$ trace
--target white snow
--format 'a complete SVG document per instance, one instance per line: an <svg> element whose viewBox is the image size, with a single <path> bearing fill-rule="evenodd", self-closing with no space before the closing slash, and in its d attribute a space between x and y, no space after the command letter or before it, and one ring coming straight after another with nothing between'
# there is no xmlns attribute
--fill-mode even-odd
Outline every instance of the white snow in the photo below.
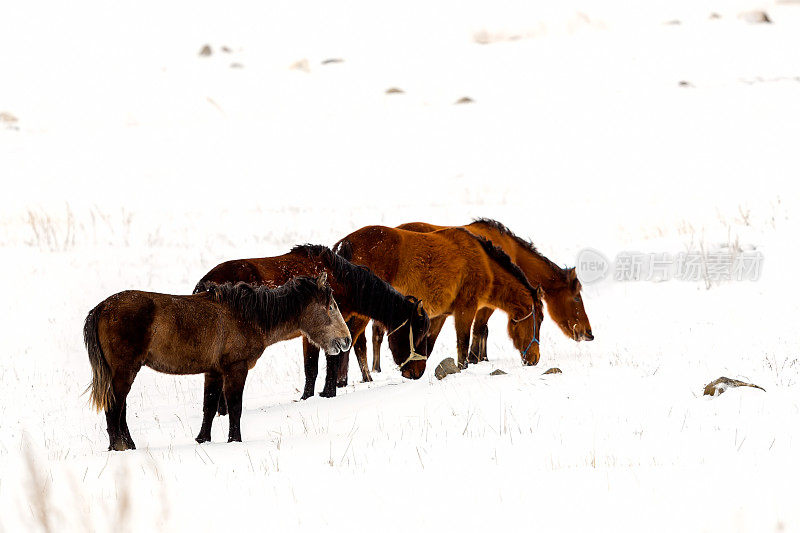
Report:
<svg viewBox="0 0 800 533"><path fill-rule="evenodd" d="M0 248L3 342L0 364L0 530L14 531L49 526L55 530L210 530L246 528L289 530L529 529L580 531L800 531L800 377L797 297L800 110L800 4L752 1L402 2L336 2L120 3L7 2L0 5L0 109L19 120L0 123ZM350 385L335 398L297 402L303 382L300 342L270 346L247 380L242 421L243 444L226 444L227 418L216 418L212 444L197 445L203 379L140 372L129 398L129 423L138 451L109 454L104 417L90 410L83 392L91 373L80 333L87 311L103 298L127 288L187 294L204 273L225 259L276 255L301 242L330 244L363 225L421 221L458 225L480 216L498 218L559 264L572 266L579 251L590 246L611 258L623 251L675 253L731 245L764 253L763 275L757 282L605 282L585 287L584 296L596 341L577 344L564 337L547 317L541 333L542 359L536 368L523 368L506 334L501 312L490 322L489 361L437 382L434 365L456 351L453 327L446 325L423 379L404 381L386 355L374 383L363 384L352 362ZM743 379L767 389L733 388L714 398L701 396L704 385L721 376ZM749 24L739 14L765 9L774 24ZM214 50L210 58L197 55L205 43ZM564 374L540 375L556 365ZM464 95L475 103L454 105ZM509 375L488 376L497 367Z"/></svg>

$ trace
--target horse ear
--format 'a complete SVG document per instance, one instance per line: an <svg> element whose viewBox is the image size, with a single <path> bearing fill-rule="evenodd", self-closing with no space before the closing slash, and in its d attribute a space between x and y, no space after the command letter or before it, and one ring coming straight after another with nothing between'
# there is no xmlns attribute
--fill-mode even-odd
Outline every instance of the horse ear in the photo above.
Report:
<svg viewBox="0 0 800 533"><path fill-rule="evenodd" d="M421 300L419 300L416 305L416 312L418 316L423 316L425 312L424 309L423 305Z"/></svg>
<svg viewBox="0 0 800 533"><path fill-rule="evenodd" d="M327 273L328 272L324 271L318 276L317 280L317 284L318 288L323 289L325 286L327 282Z"/></svg>
<svg viewBox="0 0 800 533"><path fill-rule="evenodd" d="M569 286L570 290L574 293L579 293L581 288L580 283L577 276L576 268L574 267L567 270L567 279Z"/></svg>

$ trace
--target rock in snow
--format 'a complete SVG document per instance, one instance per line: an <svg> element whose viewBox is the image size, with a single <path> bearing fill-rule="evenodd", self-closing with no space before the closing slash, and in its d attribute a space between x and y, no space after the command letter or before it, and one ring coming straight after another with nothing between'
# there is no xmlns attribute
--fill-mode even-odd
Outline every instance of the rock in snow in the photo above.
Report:
<svg viewBox="0 0 800 533"><path fill-rule="evenodd" d="M456 364L453 358L451 357L442 360L435 370L435 374L436 378L440 380L447 376L451 374L458 373L461 371Z"/></svg>
<svg viewBox="0 0 800 533"><path fill-rule="evenodd" d="M706 385L704 389L704 395L715 396L721 394L731 387L737 387L746 386L760 389L766 392L763 388L757 385L725 377L721 377Z"/></svg>

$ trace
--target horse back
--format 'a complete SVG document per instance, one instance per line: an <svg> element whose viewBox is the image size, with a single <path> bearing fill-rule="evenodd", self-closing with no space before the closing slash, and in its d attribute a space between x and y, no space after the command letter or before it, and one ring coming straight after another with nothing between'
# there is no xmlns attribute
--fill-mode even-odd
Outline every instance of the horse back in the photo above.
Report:
<svg viewBox="0 0 800 533"><path fill-rule="evenodd" d="M258 350L259 345L263 343L262 334L254 327L239 320L226 305L213 301L204 293L192 295L172 295L140 291L125 291L111 297L104 302L101 316L98 323L102 348L111 365L147 366L157 371L172 374L194 374L220 368L227 354L247 354Z"/></svg>
<svg viewBox="0 0 800 533"><path fill-rule="evenodd" d="M245 259L237 259L224 262L217 265L201 278L196 287L194 292L200 292L200 285L206 282L212 282L220 284L228 282L235 283L241 281L253 284L261 284L263 279L263 274L253 260Z"/></svg>

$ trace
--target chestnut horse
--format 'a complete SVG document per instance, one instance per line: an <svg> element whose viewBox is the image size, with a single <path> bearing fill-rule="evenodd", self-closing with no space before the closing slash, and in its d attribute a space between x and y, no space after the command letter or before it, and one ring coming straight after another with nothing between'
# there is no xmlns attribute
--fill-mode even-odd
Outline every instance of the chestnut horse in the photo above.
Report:
<svg viewBox="0 0 800 533"><path fill-rule="evenodd" d="M243 281L256 284L277 285L296 275L314 275L326 271L343 316L347 321L358 315L359 319L373 319L393 332L389 337L389 344L396 363L403 366L403 377L410 378L417 375L419 362L412 361L415 347L426 337L430 324L428 317L417 298L403 296L388 283L375 275L368 268L353 264L324 246L307 244L294 247L289 253L274 257L232 260L217 265L202 278L201 282ZM304 339L303 347L306 381L302 399L313 396L318 370L319 349ZM320 395L324 397L336 396L336 378L339 361L347 358L347 350L340 355L328 357L325 387ZM361 371L365 381L372 381L365 361ZM225 414L224 403L220 403L220 414Z"/></svg>
<svg viewBox="0 0 800 533"><path fill-rule="evenodd" d="M90 311L84 324L84 339L92 369L91 400L94 406L105 411L111 450L135 449L126 420L126 398L141 366L147 366L159 372L180 375L205 373L205 383L202 426L196 441L203 442L210 440L210 430L220 395L224 392L230 411L229 441L241 441L240 423L243 391L247 374L268 345L302 334L331 354L350 348L351 339L324 273L317 278L299 277L276 289L243 284L204 284L200 293L182 296L136 291L125 291L107 298Z"/></svg>
<svg viewBox="0 0 800 533"><path fill-rule="evenodd" d="M335 245L335 250L355 263L365 265L402 292L411 293L420 298L431 319L431 327L426 348L428 354L447 316L454 315L457 338L458 364L466 368L471 324L478 309L486 307L503 309L509 316L508 332L525 365L535 365L539 359L538 333L543 316L540 289L534 288L508 255L489 241L462 228L451 228L429 233L419 233L381 226L367 226L345 237ZM368 321L360 320L350 326L355 350L360 365L366 365L366 345L362 334ZM339 385L346 381L346 360L340 364Z"/></svg>
<svg viewBox="0 0 800 533"><path fill-rule="evenodd" d="M522 270L531 283L541 285L548 313L564 334L576 341L586 340L590 342L594 338L580 293L582 288L576 274L575 268L564 269L555 264L539 252L532 243L519 237L500 222L491 219L481 218L464 227L471 232L482 236L500 246ZM494 310L487 307L479 310L473 323L472 342L468 359L470 363L487 360L488 321ZM380 349L385 330L378 324L373 324L373 371L380 372ZM419 222L400 224L399 229L425 233L440 230L448 227Z"/></svg>

